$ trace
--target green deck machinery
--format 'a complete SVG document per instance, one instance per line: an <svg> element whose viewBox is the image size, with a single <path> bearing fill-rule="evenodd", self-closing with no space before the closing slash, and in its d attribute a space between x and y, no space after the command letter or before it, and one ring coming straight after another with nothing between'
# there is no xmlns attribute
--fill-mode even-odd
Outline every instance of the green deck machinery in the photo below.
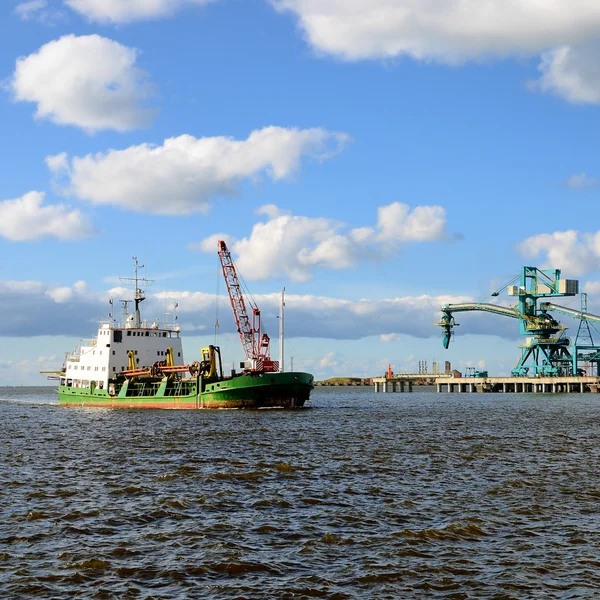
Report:
<svg viewBox="0 0 600 600"><path fill-rule="evenodd" d="M492 296L498 296L505 288L510 296L517 298L517 303L509 307L486 303L468 303L446 304L441 307L442 317L438 325L443 329L443 347L448 348L456 325L453 314L459 312L483 311L520 320L520 333L528 337L521 346L521 359L512 371L512 376L566 376L588 374L600 375L600 346L594 345L589 323L600 323L600 316L587 313L587 296L582 294L581 311L565 307L541 299L576 296L579 292L578 280L562 279L560 269L544 270L535 267L523 266L520 275ZM551 311L567 315L581 321L574 346L565 334L567 328L552 316Z"/></svg>

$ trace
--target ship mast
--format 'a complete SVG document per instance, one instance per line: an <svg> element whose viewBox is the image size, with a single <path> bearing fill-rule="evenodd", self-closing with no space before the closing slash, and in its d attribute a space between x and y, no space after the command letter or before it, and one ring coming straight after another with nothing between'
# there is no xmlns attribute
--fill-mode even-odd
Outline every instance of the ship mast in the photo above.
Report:
<svg viewBox="0 0 600 600"><path fill-rule="evenodd" d="M140 308L141 303L146 299L145 292L140 286L143 284L150 285L151 281L145 278L139 277L139 270L145 267L144 265L140 265L137 257L133 256L134 266L134 278L120 278L121 282L131 285L133 282L135 291L134 300L135 306L134 313L127 316L127 320L131 327L136 328L140 328L142 323ZM127 310L127 304L124 303L130 301L122 301L124 305L125 310Z"/></svg>
<svg viewBox="0 0 600 600"><path fill-rule="evenodd" d="M280 320L279 343L280 352L279 363L279 371L282 372L284 371L284 312L285 302L284 298L285 294L285 288L282 289L281 296L280 314L279 318Z"/></svg>

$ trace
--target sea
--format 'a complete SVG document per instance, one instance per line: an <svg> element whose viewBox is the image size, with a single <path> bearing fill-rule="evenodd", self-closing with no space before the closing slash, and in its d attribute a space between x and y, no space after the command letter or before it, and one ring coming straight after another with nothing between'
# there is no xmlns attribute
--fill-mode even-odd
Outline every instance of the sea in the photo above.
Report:
<svg viewBox="0 0 600 600"><path fill-rule="evenodd" d="M600 598L600 395L438 394L433 390L382 394L365 387L316 388L305 410L255 410L171 411L59 407L53 388L0 388L0 599L313 599L545 599Z"/></svg>

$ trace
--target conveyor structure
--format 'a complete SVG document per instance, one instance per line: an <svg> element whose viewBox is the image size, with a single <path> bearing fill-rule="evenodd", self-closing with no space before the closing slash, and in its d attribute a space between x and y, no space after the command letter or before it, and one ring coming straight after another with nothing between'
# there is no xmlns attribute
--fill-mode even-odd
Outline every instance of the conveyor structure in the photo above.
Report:
<svg viewBox="0 0 600 600"><path fill-rule="evenodd" d="M578 280L562 279L560 269L544 270L524 265L519 276L512 281L515 285L508 285L491 295L496 296L506 288L508 295L518 298L514 306L504 306L487 303L468 303L446 304L441 307L442 315L439 325L443 331L443 346L447 349L454 334L455 321L454 313L478 311L491 313L519 320L521 334L528 337L521 346L521 357L512 372L513 376L522 377L531 375L540 377L581 375L585 373L600 375L600 346L595 345L592 338L589 323L600 323L600 316L587 312L587 296L582 294L581 311L540 300L545 298L570 297L578 295ZM566 336L567 327L554 318L551 312L556 312L581 320L575 344ZM580 336L583 329L587 332L587 336Z"/></svg>

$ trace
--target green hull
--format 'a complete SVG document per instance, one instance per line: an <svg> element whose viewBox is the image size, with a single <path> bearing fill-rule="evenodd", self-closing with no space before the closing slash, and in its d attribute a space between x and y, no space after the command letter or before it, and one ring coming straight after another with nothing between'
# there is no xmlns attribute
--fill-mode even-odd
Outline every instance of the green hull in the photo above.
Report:
<svg viewBox="0 0 600 600"><path fill-rule="evenodd" d="M120 408L204 409L261 408L301 408L307 400L314 386L314 379L311 374L301 372L277 373L246 374L227 379L206 379L200 376L192 379L174 382L166 378L150 380L126 381L109 386L109 390L58 386L59 404L67 406L86 406Z"/></svg>

